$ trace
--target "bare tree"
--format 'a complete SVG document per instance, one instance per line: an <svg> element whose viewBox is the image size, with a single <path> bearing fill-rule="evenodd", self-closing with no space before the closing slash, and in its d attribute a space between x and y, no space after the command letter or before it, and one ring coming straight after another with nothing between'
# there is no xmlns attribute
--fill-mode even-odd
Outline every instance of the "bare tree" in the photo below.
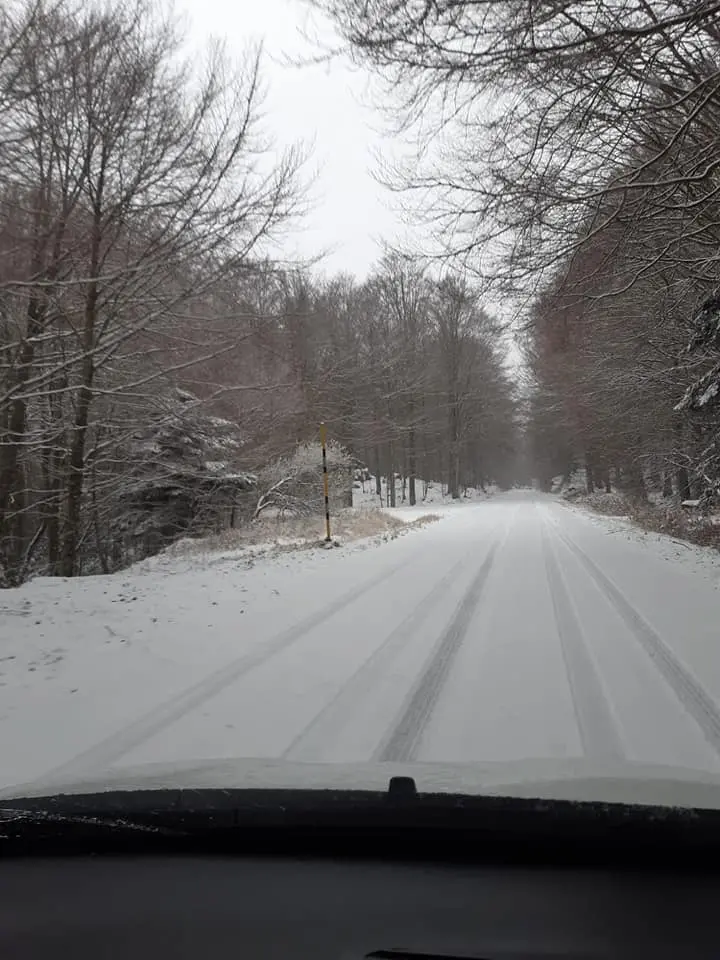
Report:
<svg viewBox="0 0 720 960"><path fill-rule="evenodd" d="M6 571L16 570L39 528L47 538L49 566L69 576L77 572L89 472L99 482L118 478L117 461L109 467L100 455L141 411L151 385L169 372L176 358L147 355L148 336L182 330L187 312L220 280L260 253L264 239L298 210L298 172L303 158L295 147L274 158L258 126L259 54L252 50L237 69L217 47L200 68L182 58L181 38L171 17L157 21L154 6L139 3L102 10L63 3L48 11L32 9L16 26L0 75L6 107L0 160L5 186L6 238L12 254L11 268L1 279L5 322L2 348L5 367L0 393L3 436L0 467L0 508ZM35 487L36 461L44 463L45 489Z"/></svg>
<svg viewBox="0 0 720 960"><path fill-rule="evenodd" d="M678 232L689 237L701 227L692 214L716 196L719 11L717 0L602 0L598 3L546 0L525 5L511 0L441 0L428 4L399 4L389 0L317 0L316 4L331 16L355 57L378 68L392 89L392 114L419 136L419 153L399 169L387 171L394 185L409 188L415 214L425 213L443 239L445 251L481 272L485 279L526 286L529 278L558 262L606 221L619 217L633 221L641 210L668 219L674 215L674 235L664 239L674 249ZM715 262L709 248L695 248L699 266ZM681 213L677 201L678 188L694 194Z"/></svg>

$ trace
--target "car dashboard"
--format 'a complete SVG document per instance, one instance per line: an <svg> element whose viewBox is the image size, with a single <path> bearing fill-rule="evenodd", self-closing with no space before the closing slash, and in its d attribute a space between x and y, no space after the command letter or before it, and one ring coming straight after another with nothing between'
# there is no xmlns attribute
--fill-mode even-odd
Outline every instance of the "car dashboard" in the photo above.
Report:
<svg viewBox="0 0 720 960"><path fill-rule="evenodd" d="M108 818L96 800L73 800L61 817L40 800L9 812L0 832L0 956L21 960L44 957L101 958L277 958L305 960L454 960L509 960L653 957L690 960L720 956L720 817L716 811L676 813L496 799L456 800L426 800L353 797L351 802L332 797L235 799L223 793L206 797L155 798L126 799L124 820Z"/></svg>

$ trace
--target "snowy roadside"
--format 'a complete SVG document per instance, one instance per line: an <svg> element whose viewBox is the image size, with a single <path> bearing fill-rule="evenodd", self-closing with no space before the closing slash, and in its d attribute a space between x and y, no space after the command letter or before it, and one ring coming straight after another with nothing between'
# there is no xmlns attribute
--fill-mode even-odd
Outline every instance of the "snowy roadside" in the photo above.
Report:
<svg viewBox="0 0 720 960"><path fill-rule="evenodd" d="M467 488L461 497L454 499L447 493L447 488L439 483L426 483L419 478L415 489L418 502L411 507L407 499L408 492L406 488L404 502L402 485L398 482L396 490L396 507L388 507L388 488L385 480L381 480L381 491L379 495L376 490L375 478L371 477L362 484L356 483L353 490L353 508L360 511L380 510L383 514L405 523L411 522L429 513L433 515L445 517L453 515L458 510L468 505L483 502L495 495L497 489L491 486L484 490L472 488Z"/></svg>
<svg viewBox="0 0 720 960"><path fill-rule="evenodd" d="M668 562L681 561L684 570L704 578L716 584L720 584L720 552L714 547L697 545L685 539L647 529L629 515L617 515L598 511L594 505L585 498L570 501L558 496L557 501L570 512L583 517L596 527L603 530L608 536L643 544L651 548L654 555Z"/></svg>
<svg viewBox="0 0 720 960"><path fill-rule="evenodd" d="M714 562L720 560L720 513L702 510L700 500L679 500L678 494L667 496L661 488L648 486L644 499L633 498L621 490L596 488L593 493L587 493L587 479L584 470L577 470L569 479L559 476L553 479L553 494L565 505L594 517L605 518L614 522L618 530L626 532L629 536L667 547L669 543L691 553L700 561ZM682 555L675 550L671 550L672 559Z"/></svg>
<svg viewBox="0 0 720 960"><path fill-rule="evenodd" d="M113 575L78 578L37 578L20 587L0 592L0 782L8 784L36 775L87 744L109 733L266 639L292 626L300 618L332 602L357 584L405 557L409 560L435 525L414 517L410 525L383 515L380 528L364 514L359 525L352 510L344 525L373 534L344 542L341 549L320 549L321 536L313 533L313 539L287 537L230 548L211 542L185 544Z"/></svg>
<svg viewBox="0 0 720 960"><path fill-rule="evenodd" d="M323 548L325 537L324 519L316 517L279 519L269 515L258 522L241 528L227 530L218 535L195 539L182 539L160 554L139 562L128 569L141 573L169 567L175 569L184 562L195 568L232 560L245 560L249 565L270 557ZM382 543L439 519L439 513L425 509L408 514L374 508L368 509L353 507L334 513L331 518L332 545L346 548L360 543L362 549Z"/></svg>

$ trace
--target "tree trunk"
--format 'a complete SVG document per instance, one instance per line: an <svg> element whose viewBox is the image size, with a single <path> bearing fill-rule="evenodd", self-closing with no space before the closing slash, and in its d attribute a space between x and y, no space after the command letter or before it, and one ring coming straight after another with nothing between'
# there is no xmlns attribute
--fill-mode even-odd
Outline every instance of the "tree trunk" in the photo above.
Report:
<svg viewBox="0 0 720 960"><path fill-rule="evenodd" d="M624 471L624 480L625 488L631 497L644 501L647 501L647 490L642 469L638 463L632 461Z"/></svg>
<svg viewBox="0 0 720 960"><path fill-rule="evenodd" d="M586 457L585 467L586 469L586 492L589 494L593 494L595 490L595 486L592 462L589 457Z"/></svg>
<svg viewBox="0 0 720 960"><path fill-rule="evenodd" d="M448 491L452 499L459 499L460 495L459 485L460 475L459 425L459 414L458 403L456 399L451 402L450 413L450 422L449 426L450 438L450 446L448 466Z"/></svg>
<svg viewBox="0 0 720 960"><path fill-rule="evenodd" d="M392 441L389 445L388 457L389 463L387 478L388 488L386 498L387 505L394 508L396 504L395 473L395 465L393 444Z"/></svg>
<svg viewBox="0 0 720 960"><path fill-rule="evenodd" d="M44 458L43 466L44 478L44 494L45 504L44 508L48 558L47 571L50 576L58 574L58 564L60 548L60 472L62 455L58 449L59 442L58 438L53 438Z"/></svg>
<svg viewBox="0 0 720 960"><path fill-rule="evenodd" d="M93 530L95 539L95 548L101 567L102 573L106 575L110 573L110 569L107 551L102 535L100 527L100 519L96 493L95 470L93 467L92 489Z"/></svg>
<svg viewBox="0 0 720 960"><path fill-rule="evenodd" d="M21 453L25 439L27 418L27 403L23 389L31 374L35 358L34 337L40 329L40 307L36 298L32 298L27 311L27 334L19 352L18 364L12 383L15 394L9 405L9 411L6 421L5 437L0 445L0 542L7 576L11 582L22 561L22 540L20 500L23 491Z"/></svg>
<svg viewBox="0 0 720 960"><path fill-rule="evenodd" d="M92 350L94 342L99 289L97 281L93 280L89 285L86 296L83 335L83 353L81 385L77 396L72 434L66 495L67 510L63 534L61 565L62 575L70 578L76 573L78 547L80 539L80 527L84 481L85 451L90 408L92 400L92 387L95 370L95 362ZM91 275L96 277L99 263L99 223L97 218L91 264Z"/></svg>
<svg viewBox="0 0 720 960"><path fill-rule="evenodd" d="M691 492L689 475L686 467L680 467L677 472L677 480L678 492L681 500L686 500L691 499Z"/></svg>
<svg viewBox="0 0 720 960"><path fill-rule="evenodd" d="M344 502L344 506L348 508L353 508L353 495L354 471L351 466L347 471L346 484Z"/></svg>
<svg viewBox="0 0 720 960"><path fill-rule="evenodd" d="M411 427L408 437L408 478L409 482L408 486L409 498L409 502L410 506L416 506L416 468L417 470L416 457L415 430Z"/></svg>
<svg viewBox="0 0 720 960"><path fill-rule="evenodd" d="M663 484L663 477L659 465L653 458L652 466L649 472L648 481L648 485L652 491L661 491Z"/></svg>
<svg viewBox="0 0 720 960"><path fill-rule="evenodd" d="M89 385L84 385L79 392L77 403L75 422L72 436L66 492L67 496L67 508L63 533L61 564L61 576L71 577L76 573L77 552L80 536L81 511L84 482L84 458L91 393Z"/></svg>
<svg viewBox="0 0 720 960"><path fill-rule="evenodd" d="M50 575L59 575L60 541L60 526L62 479L64 452L66 448L63 421L62 396L68 385L67 379L62 373L51 382L48 398L48 414L52 427L52 432L44 452L42 468L44 473L44 494L45 506L44 510L47 542L48 560L47 570Z"/></svg>
<svg viewBox="0 0 720 960"><path fill-rule="evenodd" d="M76 402L69 460L69 471L66 492L67 511L63 539L61 564L63 575L69 577L74 575L76 571L80 532L85 464L85 450L95 368L94 348L100 290L98 281L101 259L103 197L107 164L106 145L102 145L99 157L100 165L93 203L93 216L88 268L88 275L91 279L85 291L83 326L81 380Z"/></svg>

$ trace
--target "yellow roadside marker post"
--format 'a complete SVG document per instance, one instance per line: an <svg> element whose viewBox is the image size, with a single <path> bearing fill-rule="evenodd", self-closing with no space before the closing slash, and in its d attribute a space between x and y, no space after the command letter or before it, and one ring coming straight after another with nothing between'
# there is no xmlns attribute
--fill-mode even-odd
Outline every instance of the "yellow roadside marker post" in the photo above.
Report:
<svg viewBox="0 0 720 960"><path fill-rule="evenodd" d="M329 503L329 483L327 466L326 443L327 432L325 423L320 423L320 436L322 451L323 482L324 490L325 516L326 533L325 542L331 543L331 537Z"/></svg>

